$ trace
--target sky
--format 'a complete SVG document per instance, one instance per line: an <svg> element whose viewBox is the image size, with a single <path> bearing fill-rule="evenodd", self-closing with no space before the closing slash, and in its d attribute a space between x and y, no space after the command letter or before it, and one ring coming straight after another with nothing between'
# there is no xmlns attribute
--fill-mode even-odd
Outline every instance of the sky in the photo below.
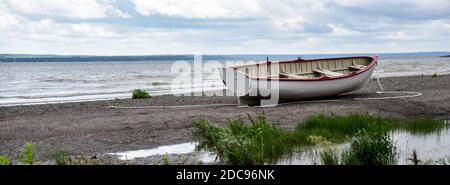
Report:
<svg viewBox="0 0 450 185"><path fill-rule="evenodd" d="M0 53L37 54L94 55L140 55L163 54L315 54L340 53L377 53L443 51L450 51L450 0L104 0L103 0L0 0Z"/></svg>

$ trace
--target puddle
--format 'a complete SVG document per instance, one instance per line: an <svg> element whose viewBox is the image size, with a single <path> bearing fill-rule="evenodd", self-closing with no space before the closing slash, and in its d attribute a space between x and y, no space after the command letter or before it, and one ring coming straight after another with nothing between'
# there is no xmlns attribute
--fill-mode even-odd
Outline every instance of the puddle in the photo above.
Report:
<svg viewBox="0 0 450 185"><path fill-rule="evenodd" d="M279 165L310 165L317 164L319 163L314 156L315 156L315 153L312 151L303 151L305 152L296 153L294 154L290 157L280 159L276 164Z"/></svg>
<svg viewBox="0 0 450 185"><path fill-rule="evenodd" d="M124 160L129 160L137 158L147 157L155 155L179 154L187 154L192 153L195 151L195 147L197 143L193 142L189 143L184 143L180 144L172 145L161 146L153 149L148 149L140 150L128 151L117 153L110 153L113 155L117 155L119 159Z"/></svg>
<svg viewBox="0 0 450 185"><path fill-rule="evenodd" d="M299 152L292 155L292 157L288 157L280 159L276 164L279 165L317 165L321 164L319 152L316 147L311 147L311 148L303 150L302 152ZM343 144L335 145L334 148L338 151L342 151L350 146L350 143L345 143Z"/></svg>
<svg viewBox="0 0 450 185"><path fill-rule="evenodd" d="M196 151L196 145L199 143L195 142L191 142L189 143L184 143L172 145L168 145L162 146L152 149L148 149L128 151L117 153L110 153L110 155L115 155L121 160L130 160L138 158L148 157L156 155L182 154L186 154L197 153L196 157L198 161L200 161L204 163L210 163L214 162L216 157L214 153L200 151Z"/></svg>
<svg viewBox="0 0 450 185"><path fill-rule="evenodd" d="M411 161L407 160L411 157L413 150L416 150L419 159L424 162L430 160L436 161L440 159L444 159L450 157L450 129L445 129L438 133L423 135L416 135L405 132L393 132L393 139L399 153L398 164L411 164ZM137 158L149 157L156 155L181 154L194 154L193 158L204 163L214 163L216 158L214 153L202 151L196 151L197 142L192 142L188 143L184 143L173 145L162 146L152 149L128 151L117 153L111 153L111 155L117 155L120 160L129 160ZM312 148L298 153L293 154L292 156L280 159L277 163L279 165L305 165L320 164L320 160L318 152ZM336 149L341 151L349 147L349 142L336 146Z"/></svg>
<svg viewBox="0 0 450 185"><path fill-rule="evenodd" d="M197 159L197 160L202 162L205 163L212 163L216 162L216 155L214 153L208 152L201 152L200 156Z"/></svg>
<svg viewBox="0 0 450 185"><path fill-rule="evenodd" d="M413 151L415 149L417 153L419 159L423 161L430 160L434 160L434 161L445 158L450 157L450 129L446 129L439 133L426 135L414 135L407 133L394 133L393 137L395 144L399 150L399 157L398 164L411 164L411 162L406 159L410 158Z"/></svg>

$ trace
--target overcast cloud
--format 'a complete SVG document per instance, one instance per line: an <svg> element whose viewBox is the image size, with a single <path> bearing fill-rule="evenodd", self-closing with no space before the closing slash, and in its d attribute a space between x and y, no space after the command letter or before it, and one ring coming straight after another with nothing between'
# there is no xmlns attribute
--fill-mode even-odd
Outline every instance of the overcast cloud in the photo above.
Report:
<svg viewBox="0 0 450 185"><path fill-rule="evenodd" d="M67 0L63 1L45 0L0 0L0 53L70 54L119 55L152 54L184 54L193 53L216 54L271 54L344 53L367 53L433 51L450 51L450 0L304 0L300 1L290 0L125 0Z"/></svg>

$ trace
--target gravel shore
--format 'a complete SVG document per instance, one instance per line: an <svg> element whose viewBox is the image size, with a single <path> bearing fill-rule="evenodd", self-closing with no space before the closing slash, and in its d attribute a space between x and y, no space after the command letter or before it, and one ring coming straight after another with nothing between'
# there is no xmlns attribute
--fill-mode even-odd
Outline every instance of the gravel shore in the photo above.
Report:
<svg viewBox="0 0 450 185"><path fill-rule="evenodd" d="M421 97L397 99L356 101L352 99L369 97L392 96L392 94L374 94L379 88L375 80L371 81L369 85L364 89L332 98L344 101L312 102L303 102L268 108L239 108L235 106L191 107L175 108L137 109L121 109L107 108L111 106L122 106L126 107L147 106L201 105L216 104L237 104L237 99L233 97L194 97L160 96L149 99L135 100L128 99L86 102L53 104L0 107L0 154L12 158L16 158L22 145L26 142L32 142L36 144L37 154L38 159L44 160L49 151L60 150L66 151L71 155L80 155L97 156L105 154L130 150L147 149L163 145L193 142L191 121L197 118L209 120L223 125L227 119L239 117L246 118L247 114L253 115L264 110L270 121L275 121L281 126L287 128L294 128L297 122L312 114L323 113L347 114L356 112L405 118L422 115L446 120L450 120L450 75L442 75L435 78L428 76L418 76L382 78L381 82L385 91L414 91L422 93ZM154 162L138 162L146 164L153 164Z"/></svg>

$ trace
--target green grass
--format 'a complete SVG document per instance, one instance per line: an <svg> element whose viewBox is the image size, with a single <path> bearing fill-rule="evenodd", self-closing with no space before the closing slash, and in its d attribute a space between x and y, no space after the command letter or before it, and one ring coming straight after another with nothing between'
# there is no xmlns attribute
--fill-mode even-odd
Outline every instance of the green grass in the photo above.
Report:
<svg viewBox="0 0 450 185"><path fill-rule="evenodd" d="M132 94L132 99L138 99L151 98L151 96L145 91L141 89L135 89Z"/></svg>
<svg viewBox="0 0 450 185"><path fill-rule="evenodd" d="M396 161L394 159L395 150L388 134L394 131L402 131L409 132L413 134L428 134L437 132L447 127L446 123L429 118L421 117L405 120L378 117L365 114L352 114L343 116L335 115L319 115L311 116L299 123L295 130L286 130L275 126L276 124L268 122L263 114L260 114L254 119L249 116L250 123L246 123L239 119L234 119L229 121L226 128L220 127L213 123L203 120L194 120L193 124L196 129L194 133L195 138L200 142L198 149L203 149L215 152L221 161L230 164L272 164L277 162L280 157L290 155L306 146L318 146L317 141L310 138L321 138L332 143L339 143L353 140L351 148L341 160L346 164L390 164ZM321 159L323 164L334 164L339 163L337 155L333 153L333 150L325 150L321 152L325 156Z"/></svg>
<svg viewBox="0 0 450 185"><path fill-rule="evenodd" d="M326 165L391 165L396 164L398 157L398 151L394 144L392 139L388 132L368 132L364 130L357 134L355 138L351 143L350 148L340 152L335 149L331 148L325 148L320 152L320 156L321 164Z"/></svg>
<svg viewBox="0 0 450 185"><path fill-rule="evenodd" d="M9 162L7 158L3 156L0 156L0 165L9 165Z"/></svg>
<svg viewBox="0 0 450 185"><path fill-rule="evenodd" d="M317 115L314 115L307 118L302 122L298 124L296 131L299 132L308 132L312 134L319 135L331 141L336 142L349 139L347 137L351 137L363 129L367 129L373 124L377 124L386 125L388 122L392 124L394 120L383 119L378 117L372 116L365 114L350 114L346 116L332 115L326 115L321 114Z"/></svg>
<svg viewBox="0 0 450 185"><path fill-rule="evenodd" d="M310 140L314 145L318 147L320 156L321 163L325 165L338 165L340 164L339 160L339 155L336 151L336 149L331 142L320 136L310 136Z"/></svg>
<svg viewBox="0 0 450 185"><path fill-rule="evenodd" d="M446 123L443 121L437 120L427 117L426 117L421 116L417 117L402 121L401 123L396 125L396 129L399 130L403 130L413 134L426 134L435 133L447 128L449 128L450 124Z"/></svg>
<svg viewBox="0 0 450 185"><path fill-rule="evenodd" d="M162 164L165 165L169 165L169 159L167 155L165 155L162 160Z"/></svg>
<svg viewBox="0 0 450 185"><path fill-rule="evenodd" d="M70 156L64 151L62 150L57 150L59 151L55 151L50 154L50 158L58 165L70 165L72 164L72 160Z"/></svg>
<svg viewBox="0 0 450 185"><path fill-rule="evenodd" d="M22 150L22 158L20 160L21 163L26 164L32 165L34 164L35 156L35 145L31 143L25 143L25 144Z"/></svg>
<svg viewBox="0 0 450 185"><path fill-rule="evenodd" d="M347 151L343 152L342 158L343 164L348 165L389 165L396 164L398 155L397 149L396 148L389 133L385 132L370 132L362 131L351 144L350 149Z"/></svg>
<svg viewBox="0 0 450 185"><path fill-rule="evenodd" d="M448 127L448 124L428 117L417 117L405 120L403 120L392 118L385 118L377 116L373 116L366 114L351 114L343 116L341 115L323 115L321 114L308 117L303 122L298 124L297 129L298 132L309 132L313 133L315 132L329 140L336 141L344 140L353 136L361 130L366 129L370 129L370 132L404 131L414 134L428 134L437 132Z"/></svg>
<svg viewBox="0 0 450 185"><path fill-rule="evenodd" d="M337 165L341 164L340 161L339 155L335 150L327 149L320 153L320 156L321 164L326 165Z"/></svg>
<svg viewBox="0 0 450 185"><path fill-rule="evenodd" d="M285 147L295 139L295 137L289 137L290 133L275 126L267 123L265 116L261 114L254 119L250 118L252 124L245 124L239 119L229 121L228 125L228 129L223 129L203 120L196 120L192 123L196 129L194 134L196 138L202 141L198 147L200 149L206 149L214 151L223 162L231 164L238 164L242 165L247 164L256 164L273 163L282 155L288 153L290 147Z"/></svg>

